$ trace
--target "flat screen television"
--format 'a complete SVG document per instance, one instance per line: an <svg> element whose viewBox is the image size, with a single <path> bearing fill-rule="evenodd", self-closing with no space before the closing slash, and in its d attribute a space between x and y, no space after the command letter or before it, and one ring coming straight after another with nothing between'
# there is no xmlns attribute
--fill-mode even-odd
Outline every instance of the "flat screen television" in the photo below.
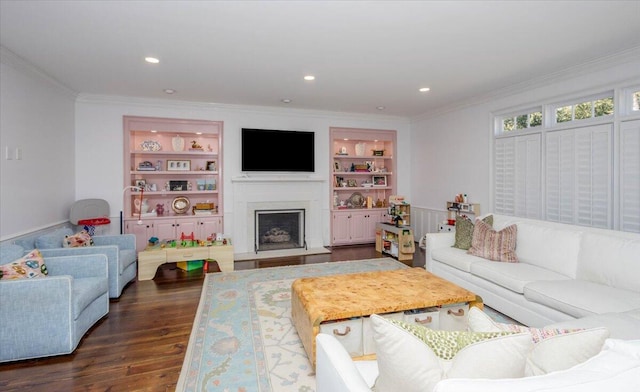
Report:
<svg viewBox="0 0 640 392"><path fill-rule="evenodd" d="M273 130L242 128L241 143L241 171L246 172L315 172L315 150L314 141L315 133L310 131Z"/></svg>

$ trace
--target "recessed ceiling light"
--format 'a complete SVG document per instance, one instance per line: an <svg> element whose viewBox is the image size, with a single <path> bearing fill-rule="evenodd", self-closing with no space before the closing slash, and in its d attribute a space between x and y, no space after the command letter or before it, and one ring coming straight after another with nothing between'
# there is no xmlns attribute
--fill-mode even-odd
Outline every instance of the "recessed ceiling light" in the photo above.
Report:
<svg viewBox="0 0 640 392"><path fill-rule="evenodd" d="M151 130L150 132L152 133L156 133L159 131L155 130Z"/></svg>
<svg viewBox="0 0 640 392"><path fill-rule="evenodd" d="M379 110L384 110L385 108L385 106L377 106L376 109Z"/></svg>
<svg viewBox="0 0 640 392"><path fill-rule="evenodd" d="M282 102L287 104L292 102L292 100L290 99L281 99L281 103Z"/></svg>
<svg viewBox="0 0 640 392"><path fill-rule="evenodd" d="M164 89L163 91L167 94L173 94L177 91L173 89Z"/></svg>
<svg viewBox="0 0 640 392"><path fill-rule="evenodd" d="M197 135L202 135L202 132L196 132Z"/></svg>
<svg viewBox="0 0 640 392"><path fill-rule="evenodd" d="M159 59L152 57L145 57L145 61L149 63L156 64L160 62Z"/></svg>
<svg viewBox="0 0 640 392"><path fill-rule="evenodd" d="M306 75L305 77L304 75L304 80L310 81L315 80L315 76L311 75Z"/></svg>
<svg viewBox="0 0 640 392"><path fill-rule="evenodd" d="M430 91L430 88L428 87L422 87L424 88L420 88L419 91L422 92L426 92Z"/></svg>

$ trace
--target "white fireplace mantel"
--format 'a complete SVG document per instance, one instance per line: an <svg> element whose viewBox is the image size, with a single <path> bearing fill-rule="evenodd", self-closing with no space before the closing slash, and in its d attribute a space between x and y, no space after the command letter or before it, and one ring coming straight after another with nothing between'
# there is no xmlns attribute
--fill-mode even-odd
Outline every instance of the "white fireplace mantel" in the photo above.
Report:
<svg viewBox="0 0 640 392"><path fill-rule="evenodd" d="M253 252L255 243L255 209L305 208L305 223L306 243L309 248L323 247L322 232L322 205L323 185L327 179L301 176L257 175L255 176L238 176L231 179L234 197L234 236L234 252L238 253Z"/></svg>

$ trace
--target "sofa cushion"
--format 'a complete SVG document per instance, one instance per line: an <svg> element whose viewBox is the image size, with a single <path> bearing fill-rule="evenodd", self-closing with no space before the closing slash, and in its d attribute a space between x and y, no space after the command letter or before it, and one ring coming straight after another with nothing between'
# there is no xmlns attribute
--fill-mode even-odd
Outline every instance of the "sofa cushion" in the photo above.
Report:
<svg viewBox="0 0 640 392"><path fill-rule="evenodd" d="M515 252L517 236L517 225L512 225L508 226L501 230L497 231L483 221L478 220L475 225L473 235L472 244L468 251L469 254L492 260L506 262L517 262L518 259Z"/></svg>
<svg viewBox="0 0 640 392"><path fill-rule="evenodd" d="M474 222L467 217L458 215L455 222L455 242L453 247L460 249L467 250L471 247L474 228ZM491 226L493 225L493 215L489 215L481 219L481 220Z"/></svg>
<svg viewBox="0 0 640 392"><path fill-rule="evenodd" d="M0 280L6 280L24 279L45 277L48 273L44 260L39 250L35 249L22 257L12 262L0 265Z"/></svg>
<svg viewBox="0 0 640 392"><path fill-rule="evenodd" d="M564 275L568 277L575 278L581 244L582 232L575 229L563 229L553 226L559 226L552 224L548 226L546 222L521 222L518 223L517 246L516 252L520 262L525 263L533 264Z"/></svg>
<svg viewBox="0 0 640 392"><path fill-rule="evenodd" d="M640 294L635 292L611 287L591 282L579 280L568 280L564 281L537 281L528 283L524 289L524 295L527 300L547 306L577 318L609 312L620 312L640 308Z"/></svg>
<svg viewBox="0 0 640 392"><path fill-rule="evenodd" d="M90 305L94 301L101 296L108 293L108 279L103 277L87 277L83 278L75 278L73 281L73 287L72 302L74 319L77 319L84 309Z"/></svg>
<svg viewBox="0 0 640 392"><path fill-rule="evenodd" d="M389 320L377 315L371 315L371 321L374 332L379 373L374 390L380 392L394 391L415 392L431 391L437 382L446 377L485 378L523 377L526 356L532 345L530 335L526 333L516 334L502 332L490 333L474 333L463 331L437 331L415 324L409 324L396 320ZM446 355L440 350L431 347L447 347Z"/></svg>
<svg viewBox="0 0 640 392"><path fill-rule="evenodd" d="M446 246L448 247L443 247L434 249L431 254L432 259L451 266L457 269L467 272L471 272L471 265L476 262L482 261L486 261L486 259L468 254L465 250L460 249Z"/></svg>
<svg viewBox="0 0 640 392"><path fill-rule="evenodd" d="M122 274L127 267L136 262L137 258L137 254L135 249L120 249L119 252L119 258L120 264L119 269L119 273Z"/></svg>
<svg viewBox="0 0 640 392"><path fill-rule="evenodd" d="M531 328L515 324L498 323L482 311L473 306L469 311L469 327L471 331L480 332L497 332L501 331L518 333L527 332L531 334L534 346L527 358L527 365L525 369L525 376L539 375L570 368L589 359L600 352L605 341L609 336L609 332L606 328L578 329Z"/></svg>
<svg viewBox="0 0 640 392"><path fill-rule="evenodd" d="M612 312L594 315L568 321L565 321L548 325L549 328L563 329L578 328L585 328L605 327L609 330L611 338L631 340L636 339L640 339L640 308L622 312Z"/></svg>
<svg viewBox="0 0 640 392"><path fill-rule="evenodd" d="M0 264L3 264L15 261L23 256L25 251L23 247L19 245L13 244L0 245Z"/></svg>
<svg viewBox="0 0 640 392"><path fill-rule="evenodd" d="M533 281L542 280L566 280L567 277L555 272L538 267L534 265L521 263L498 263L484 260L484 261L473 263L470 267L472 274L499 285L515 292L522 294L525 285Z"/></svg>
<svg viewBox="0 0 640 392"><path fill-rule="evenodd" d="M457 379L449 379L441 381L433 392L532 392L600 392L604 391L627 392L637 392L640 375L640 340L628 341L613 339L607 339L602 351L594 357L570 369L551 373L543 376L514 379L487 380Z"/></svg>
<svg viewBox="0 0 640 392"><path fill-rule="evenodd" d="M38 237L35 241L35 247L41 249L62 248L65 236L72 235L73 231L68 228L61 228L55 230L51 232Z"/></svg>
<svg viewBox="0 0 640 392"><path fill-rule="evenodd" d="M640 293L640 240L634 240L605 235L590 233L585 233L580 254L580 260L577 271L577 278L618 288L629 290Z"/></svg>

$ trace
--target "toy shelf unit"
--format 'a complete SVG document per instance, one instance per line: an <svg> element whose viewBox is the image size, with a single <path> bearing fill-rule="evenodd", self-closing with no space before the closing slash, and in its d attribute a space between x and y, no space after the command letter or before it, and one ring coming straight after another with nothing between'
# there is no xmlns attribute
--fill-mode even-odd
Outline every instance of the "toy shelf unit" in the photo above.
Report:
<svg viewBox="0 0 640 392"><path fill-rule="evenodd" d="M389 196L396 193L395 159L396 147L396 130L386 130L331 127L330 132L330 169L331 177L330 181L332 220L332 245L363 243L375 242L375 222L386 218ZM358 224L347 225L353 233L346 233L344 227L346 219L359 220L360 214L353 210L375 210L364 213L366 233L361 233Z"/></svg>
<svg viewBox="0 0 640 392"><path fill-rule="evenodd" d="M399 260L411 260L415 251L414 237L411 229L407 227L398 227L393 224L383 223L378 223L376 226L376 251L393 256Z"/></svg>
<svg viewBox="0 0 640 392"><path fill-rule="evenodd" d="M476 203L452 202L446 202L447 214L447 220L439 225L439 232L451 232L455 231L455 221L457 216L466 216L473 220L480 215L480 204Z"/></svg>
<svg viewBox="0 0 640 392"><path fill-rule="evenodd" d="M390 219L389 223L395 224L398 227L409 227L411 224L411 205L405 201L404 196L396 195L392 195L389 199L388 215Z"/></svg>
<svg viewBox="0 0 640 392"><path fill-rule="evenodd" d="M132 227L126 222L143 220L146 225L149 221L152 228L170 222L176 227L181 223L195 222L194 217L203 220L202 226L212 226L205 220L210 217L216 222L215 226L222 225L222 144L223 122L217 121L195 120L124 116L124 162L123 219L126 227ZM140 232L140 228L130 228L129 232ZM183 232L191 232L191 226ZM156 230L151 230L153 235L158 234Z"/></svg>

